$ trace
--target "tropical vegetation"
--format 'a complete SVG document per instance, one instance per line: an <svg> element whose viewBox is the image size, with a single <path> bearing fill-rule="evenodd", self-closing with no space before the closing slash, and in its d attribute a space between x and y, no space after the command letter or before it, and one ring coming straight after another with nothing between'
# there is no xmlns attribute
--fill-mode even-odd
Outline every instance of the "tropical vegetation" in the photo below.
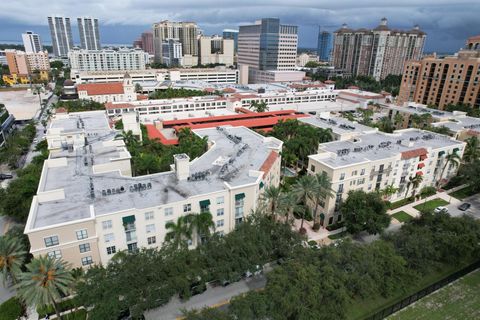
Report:
<svg viewBox="0 0 480 320"><path fill-rule="evenodd" d="M168 88L164 90L158 90L154 92L149 95L149 99L163 99L182 98L198 96L204 96L208 94L206 91L180 88Z"/></svg>
<svg viewBox="0 0 480 320"><path fill-rule="evenodd" d="M53 107L57 109L62 108L66 109L68 113L75 112L92 111L101 110L105 110L105 107L103 103L96 102L91 100L84 99L80 99L78 100L60 101L56 103Z"/></svg>
<svg viewBox="0 0 480 320"><path fill-rule="evenodd" d="M35 123L32 121L26 124L26 126L21 129L17 129L11 134L6 137L5 145L0 151L0 164L7 164L11 169L15 169L19 168L21 164L21 160L28 151L36 134L36 128Z"/></svg>

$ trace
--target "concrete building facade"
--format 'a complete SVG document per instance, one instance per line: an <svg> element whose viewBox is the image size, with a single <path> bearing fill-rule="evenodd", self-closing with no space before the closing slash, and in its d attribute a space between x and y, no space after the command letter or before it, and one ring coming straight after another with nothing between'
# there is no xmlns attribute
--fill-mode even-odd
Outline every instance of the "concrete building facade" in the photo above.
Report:
<svg viewBox="0 0 480 320"><path fill-rule="evenodd" d="M135 90L135 86L129 74L125 74L123 82L104 83L95 83L81 84L77 85L76 89L78 94L78 98L81 99L96 101L96 102L103 103L119 101L128 102L137 100L137 96Z"/></svg>
<svg viewBox="0 0 480 320"><path fill-rule="evenodd" d="M322 31L320 26L319 30L317 44L317 54L320 60L325 62L329 62L331 58L332 50L332 38L333 38L331 33L326 31Z"/></svg>
<svg viewBox="0 0 480 320"><path fill-rule="evenodd" d="M234 39L225 39L219 36L200 36L198 42L199 40L199 64L203 65L216 64L221 64L227 66L234 66Z"/></svg>
<svg viewBox="0 0 480 320"><path fill-rule="evenodd" d="M162 42L162 59L163 63L169 67L173 66L177 66L178 67L183 65L183 63L182 44L178 41L173 39L170 39Z"/></svg>
<svg viewBox="0 0 480 320"><path fill-rule="evenodd" d="M34 33L31 31L26 31L26 32L22 34L22 38L26 54L27 53L37 53L43 51L43 47L40 36L38 34Z"/></svg>
<svg viewBox="0 0 480 320"><path fill-rule="evenodd" d="M158 62L163 63L163 57L162 44L166 41L171 39L179 41L182 47L182 53L184 56L184 62L185 66L192 66L198 64L198 45L197 38L199 31L197 24L193 22L174 22L166 20L153 24L153 37L155 57L155 61Z"/></svg>
<svg viewBox="0 0 480 320"><path fill-rule="evenodd" d="M80 17L82 18L77 18L77 20L79 31L81 46L82 49L91 50L101 50L100 38L98 22L98 19L89 17Z"/></svg>
<svg viewBox="0 0 480 320"><path fill-rule="evenodd" d="M7 62L11 74L19 75L24 76L30 76L38 72L42 79L48 79L48 73L50 70L50 65L47 51L42 51L35 53L26 53L23 51L21 51L10 49L5 50Z"/></svg>
<svg viewBox="0 0 480 320"><path fill-rule="evenodd" d="M110 49L96 50L92 50L74 49L69 52L68 56L72 70L81 71L124 71L122 72L133 70L145 70L148 62L148 55L142 49L133 49L121 48L117 50Z"/></svg>
<svg viewBox="0 0 480 320"><path fill-rule="evenodd" d="M234 40L234 52L236 53L238 50L238 37L239 31L234 29L224 29L222 34L224 39L229 39Z"/></svg>
<svg viewBox="0 0 480 320"><path fill-rule="evenodd" d="M73 41L70 20L70 18L63 17L59 16L49 16L48 19L49 26L54 54L57 57L66 57L71 49L73 49Z"/></svg>
<svg viewBox="0 0 480 320"><path fill-rule="evenodd" d="M146 31L141 34L141 35L136 41L135 39L133 46L136 47L140 48L144 51L148 53L149 55L153 55L154 53L153 37L153 33L150 31Z"/></svg>
<svg viewBox="0 0 480 320"><path fill-rule="evenodd" d="M431 104L437 106L442 109L448 104L455 104L462 103L470 105L474 107L480 108L480 36L468 38L465 48L454 55L440 58L435 55L426 57L421 60L413 60L406 63L404 70L397 104L402 105L410 101L427 105Z"/></svg>
<svg viewBox="0 0 480 320"><path fill-rule="evenodd" d="M418 59L422 57L426 36L425 32L421 31L417 25L412 30L406 31L390 29L387 24L387 19L383 18L380 23L376 28L370 30L364 28L356 30L351 29L345 24L338 30L334 32L333 53L332 62L335 67L353 75L364 75L373 76L376 80L384 79L388 74L400 75L403 71L404 65L407 60Z"/></svg>
<svg viewBox="0 0 480 320"><path fill-rule="evenodd" d="M44 164L37 194L33 199L25 230L31 244L31 253L35 256L47 254L56 257L61 257L75 267L86 267L96 264L106 264L117 251L124 250L133 252L142 247L154 248L162 245L167 231L165 225L184 215L209 211L212 215L216 232L223 234L230 232L256 208L261 194L267 185L279 186L282 142L272 137L264 137L244 127L231 127L227 126L193 131L200 137L208 137L210 148L204 155L192 161L186 154L174 155L172 171L136 177L132 177L129 154L122 140L115 140L116 132L110 129L105 112L89 112L55 116L47 132L50 155ZM196 237L186 243L191 248L196 247L197 241Z"/></svg>
<svg viewBox="0 0 480 320"><path fill-rule="evenodd" d="M366 192L372 192L392 185L399 190L387 200L395 201L411 195L412 188L407 186L410 177L418 175L423 176L423 180L417 191L426 186L435 186L437 181L443 181L455 175L457 170L451 163L444 171L446 154L456 153L462 158L465 144L450 137L426 131L414 129L398 130L391 134L379 132L360 135L348 140L320 144L318 154L309 155L308 174L324 173L330 178L335 195L325 200L320 209L324 216L324 225L329 225L343 220L340 210L341 204L348 196L348 192L352 190L362 190ZM408 187L409 194L405 195Z"/></svg>

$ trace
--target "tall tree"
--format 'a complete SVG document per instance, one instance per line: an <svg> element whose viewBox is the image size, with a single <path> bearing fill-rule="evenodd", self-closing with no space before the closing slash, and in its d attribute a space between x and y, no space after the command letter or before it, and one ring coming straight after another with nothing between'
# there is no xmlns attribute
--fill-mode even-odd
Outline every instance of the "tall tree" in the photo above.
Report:
<svg viewBox="0 0 480 320"><path fill-rule="evenodd" d="M270 186L266 186L260 198L265 204L268 211L272 218L274 219L276 218L277 210L279 209L280 203L282 197L282 193L281 188L273 185L268 185Z"/></svg>
<svg viewBox="0 0 480 320"><path fill-rule="evenodd" d="M16 285L18 276L21 272L21 268L25 260L25 257L27 253L20 239L7 236L2 236L0 239L0 271L2 275L4 287L10 278L15 285Z"/></svg>
<svg viewBox="0 0 480 320"><path fill-rule="evenodd" d="M60 259L56 259L48 256L39 256L26 265L27 271L21 274L19 278L19 282L16 287L19 296L29 305L41 306L48 305L53 305L58 319L62 319L58 303L62 296L68 294L73 278L67 263Z"/></svg>
<svg viewBox="0 0 480 320"><path fill-rule="evenodd" d="M269 109L269 108L266 102L262 101L258 102L259 101L252 101L250 105L249 109L251 109L255 112L259 113L268 111Z"/></svg>
<svg viewBox="0 0 480 320"><path fill-rule="evenodd" d="M304 213L301 217L302 220L300 229L302 230L303 228L304 221L307 215L306 214L309 202L314 200L314 198L316 191L317 185L315 177L311 175L305 175L300 177L292 187L292 191L297 197L297 201L306 208L303 210L298 210Z"/></svg>
<svg viewBox="0 0 480 320"><path fill-rule="evenodd" d="M455 152L453 152L451 153L446 155L444 161L444 165L441 172L439 179L437 181L437 185L439 185L440 184L442 179L443 179L444 173L448 165L452 165L454 168L458 168L458 167L460 164L461 159L459 155Z"/></svg>
<svg viewBox="0 0 480 320"><path fill-rule="evenodd" d="M291 222L291 218L293 217L294 213L299 211L301 208L298 203L298 199L296 194L292 192L283 192L281 193L280 204L280 210L285 217L285 222L288 224L292 223Z"/></svg>
<svg viewBox="0 0 480 320"><path fill-rule="evenodd" d="M366 231L370 234L375 234L379 233L384 229L388 227L390 223L390 217L387 213L387 208L385 203L379 194L376 192L367 193L362 190L352 190L348 192L348 197L341 207L341 212L345 219L345 225L348 231L353 234L357 234L362 231Z"/></svg>
<svg viewBox="0 0 480 320"><path fill-rule="evenodd" d="M413 200L414 199L418 187L419 187L423 180L423 177L424 176L416 174L418 175L408 177L410 178L407 184L407 192L410 185L412 188L412 192L411 196Z"/></svg>
<svg viewBox="0 0 480 320"><path fill-rule="evenodd" d="M178 218L176 223L172 222L167 222L165 226L167 233L165 237L165 241L172 243L174 247L178 248L187 246L187 241L192 239L192 225L189 218L186 216L182 216Z"/></svg>
<svg viewBox="0 0 480 320"><path fill-rule="evenodd" d="M198 243L204 243L210 236L211 232L215 227L212 216L211 212L205 211L207 212L202 212L198 214L192 214L188 215L186 219L189 220L193 228L193 232L195 233L199 241Z"/></svg>
<svg viewBox="0 0 480 320"><path fill-rule="evenodd" d="M315 225L319 216L318 210L320 203L325 201L327 198L334 197L335 193L331 186L331 182L328 176L324 173L319 173L315 175L316 187L315 185L314 191L312 195L314 200L314 207L313 220ZM323 221L320 221L320 224L323 225Z"/></svg>
<svg viewBox="0 0 480 320"><path fill-rule="evenodd" d="M463 158L467 163L472 163L480 158L480 140L475 136L471 137L466 140L466 145L464 153Z"/></svg>

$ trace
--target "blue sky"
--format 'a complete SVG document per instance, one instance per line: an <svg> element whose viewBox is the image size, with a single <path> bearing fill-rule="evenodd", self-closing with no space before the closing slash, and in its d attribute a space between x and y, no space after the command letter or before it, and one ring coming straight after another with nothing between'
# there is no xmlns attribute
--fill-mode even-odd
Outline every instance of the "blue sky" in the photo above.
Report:
<svg viewBox="0 0 480 320"><path fill-rule="evenodd" d="M73 21L74 40L78 41L78 31L75 20L79 16L90 16L98 18L100 22L101 41L105 44L130 44L142 31L150 29L153 22L167 19L178 21L196 21L205 34L218 34L225 28L234 28L263 17L279 17L283 23L299 25L300 47L315 47L318 27L322 26L328 30L333 30L346 22L351 28L368 27L375 27L383 16L389 20L389 26L398 29L409 29L416 23L427 33L426 51L454 52L464 45L464 41L468 36L480 34L480 1L448 0L404 0L400 1L378 0L327 0L281 0L273 1L235 0L178 0L169 2L156 0L86 0L80 1L50 0L46 1L30 0L11 0L2 2L0 13L0 40L21 41L21 33L27 30L31 30L40 34L45 44L50 42L47 20L47 15L58 14L70 17Z"/></svg>

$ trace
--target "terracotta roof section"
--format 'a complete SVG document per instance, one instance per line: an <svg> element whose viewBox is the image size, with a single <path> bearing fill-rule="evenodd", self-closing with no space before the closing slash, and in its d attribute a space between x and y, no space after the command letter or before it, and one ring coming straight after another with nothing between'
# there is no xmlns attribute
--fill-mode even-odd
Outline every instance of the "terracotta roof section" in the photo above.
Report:
<svg viewBox="0 0 480 320"><path fill-rule="evenodd" d="M137 100L141 101L142 100L148 100L148 96L147 95L139 94L137 96Z"/></svg>
<svg viewBox="0 0 480 320"><path fill-rule="evenodd" d="M403 160L410 159L416 157L418 157L422 155L426 155L427 154L427 150L424 148L420 148L416 149L407 151L401 153L401 159Z"/></svg>
<svg viewBox="0 0 480 320"><path fill-rule="evenodd" d="M97 83L79 84L77 87L77 91L86 91L88 95L92 96L95 95L121 94L125 93L124 92L123 83L121 82L114 82L112 83Z"/></svg>
<svg viewBox="0 0 480 320"><path fill-rule="evenodd" d="M278 153L274 152L276 151L271 151L269 155L262 165L259 170L264 172L263 178L268 173L278 157Z"/></svg>
<svg viewBox="0 0 480 320"><path fill-rule="evenodd" d="M159 140L162 144L167 145L174 145L178 144L178 139L168 139L152 124L145 124L145 126L147 130L148 137L153 140Z"/></svg>
<svg viewBox="0 0 480 320"><path fill-rule="evenodd" d="M237 91L233 88L229 88L231 87L223 89L223 92L226 93L234 93Z"/></svg>
<svg viewBox="0 0 480 320"><path fill-rule="evenodd" d="M119 109L123 109L134 108L135 106L131 104L127 103L117 103L113 104L112 102L108 102L104 104L106 105L105 106L106 110Z"/></svg>

